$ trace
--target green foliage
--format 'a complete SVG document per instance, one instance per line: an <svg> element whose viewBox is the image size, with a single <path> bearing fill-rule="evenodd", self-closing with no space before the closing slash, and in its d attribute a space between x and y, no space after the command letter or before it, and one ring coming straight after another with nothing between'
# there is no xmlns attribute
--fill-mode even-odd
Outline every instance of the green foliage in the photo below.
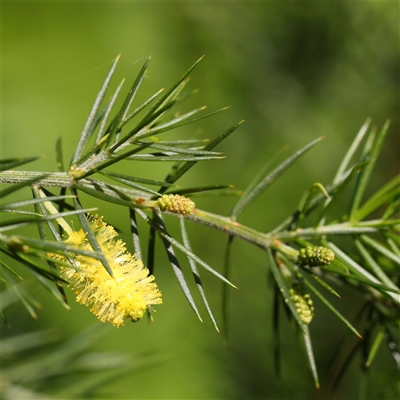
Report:
<svg viewBox="0 0 400 400"><path fill-rule="evenodd" d="M60 333L56 330L29 332L3 338L1 344L2 372L2 386L1 391L3 399L49 399L72 398L91 398L109 379L116 379L127 372L132 373L137 369L141 369L161 360L160 356L144 355L134 362L126 354L114 352L104 352L100 353L91 351L90 347L108 333L108 326L99 326L96 323L68 340L61 340ZM10 305L16 300L7 289L1 293L2 306L4 312L4 304Z"/></svg>
<svg viewBox="0 0 400 400"><path fill-rule="evenodd" d="M2 278L32 316L36 316L32 295L15 282L21 279L14 265L18 263L34 276L68 309L63 286L67 282L58 275L57 261L49 257L49 253L63 255L74 268L73 252L100 260L107 272L112 276L112 268L89 224L85 214L94 208L83 208L81 192L94 197L94 204L99 199L125 207L130 218L132 237L136 253L142 254L141 234L136 221L137 215L148 225L150 232L146 265L155 276L155 239L160 236L175 276L186 299L200 320L200 313L175 251L179 250L186 256L202 301L214 326L218 331L217 323L207 299L197 265L201 266L223 282L223 332L228 341L227 287L235 287L228 278L232 259L230 255L234 238L246 241L264 250L275 292L274 331L278 331L282 309L286 313L299 335L317 388L319 381L309 326L310 318L305 318L304 307L311 307L311 295L316 297L360 339L356 347L362 357L362 368L369 368L385 336L387 346L398 363L398 345L393 338L399 326L400 291L399 287L400 243L396 234L399 228L399 175L384 185L369 198L365 199L366 190L389 128L388 121L377 134L366 121L345 155L332 182L327 184L314 183L301 200L298 208L273 230L265 233L236 221L242 213L304 154L323 138L316 138L279 164L277 157L268 163L241 194L228 218L189 206L190 211L178 212L180 208L171 208L158 199L167 199L213 191L219 196L237 194L229 185L192 186L188 188L176 187L176 182L198 162L221 159L223 154L213 151L215 147L233 133L244 121L238 122L217 137L207 142L187 139L169 141L162 139L161 134L214 115L225 109L202 114L204 106L183 114L176 113L176 106L194 93L185 90L189 75L200 60L196 61L170 88L158 91L141 104L132 109L150 60L146 60L120 108L114 112L116 101L122 90L122 82L107 103L104 99L119 57L113 64L96 98L67 170L63 171L62 142L59 138L56 145L58 172L19 171L14 168L36 161L37 157L2 160L0 182L10 184L0 192L3 199L25 187L31 187L34 198L1 204L2 215L17 214L17 219L3 219L0 229L0 249L4 257L1 264ZM192 248L185 226L185 219L223 232L229 237L225 256L225 277L204 261ZM158 180L113 172L110 168L121 161L142 161L173 162L165 165L166 178ZM53 222L76 214L93 251L79 249L63 241ZM364 302L361 314L365 324L347 320L330 299L339 297L343 285L360 294ZM65 361L66 349L49 357L49 373L58 374ZM182 239L176 238L167 228L163 214L179 218ZM354 189L345 212L339 212L332 206L346 194L346 187ZM36 224L39 231L39 239L18 234L20 228ZM10 385L16 382L29 383L11 368L6 375ZM309 293L294 297L293 285L306 289ZM45 343L48 336L39 334L30 343ZM49 212L49 202L58 205L57 213ZM38 383L43 377L39 372L30 379ZM21 387L5 386L6 390L26 390ZM34 212L20 209L33 204ZM339 239L346 236L348 243L345 247ZM354 355L354 350L349 356L342 370ZM356 158L357 150L361 150L361 158ZM68 357L77 355L72 351ZM321 263L321 248L324 252ZM83 396L87 390L78 393Z"/></svg>

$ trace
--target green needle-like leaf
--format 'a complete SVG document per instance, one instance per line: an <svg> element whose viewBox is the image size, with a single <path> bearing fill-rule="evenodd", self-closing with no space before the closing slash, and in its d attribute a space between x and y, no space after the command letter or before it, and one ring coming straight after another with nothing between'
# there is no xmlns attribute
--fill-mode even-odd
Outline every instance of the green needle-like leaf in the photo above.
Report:
<svg viewBox="0 0 400 400"><path fill-rule="evenodd" d="M113 191L114 185L97 186L91 187L87 185L75 184L75 188L89 195L104 201L124 206L130 207L140 207L140 205L133 202L133 198L138 197L138 192L133 196L129 196L123 188L117 188ZM141 191L141 195L145 194ZM104 190L107 189L107 191Z"/></svg>
<svg viewBox="0 0 400 400"><path fill-rule="evenodd" d="M0 295L0 309L2 313L10 305L17 299L21 302L24 307L31 316L32 318L37 319L38 317L34 308L40 309L40 303L30 295L26 288L19 282L15 282L14 275L11 270L11 275L7 270L1 269L2 276L8 286L8 290L3 290ZM3 348L3 343L1 347Z"/></svg>
<svg viewBox="0 0 400 400"><path fill-rule="evenodd" d="M109 144L114 143L115 138L117 130L121 128L121 123L126 116L127 113L132 102L133 101L142 82L150 60L150 56L144 64L140 71L129 92L116 118L113 122L113 124L109 133L109 136L107 140Z"/></svg>
<svg viewBox="0 0 400 400"><path fill-rule="evenodd" d="M45 241L47 240L47 234L43 222L39 221L37 225L39 233L41 239ZM47 224L51 231L51 232L58 242L61 242L62 240L56 229L50 221L47 221ZM35 205L35 209L38 213L41 212L47 217L47 210L44 203L38 203ZM65 303L67 303L67 299L64 288L60 282L56 281L55 282L58 290L63 298ZM57 271L55 263L51 259L48 254L46 256L47 262L50 268L51 268L55 271ZM70 264L76 269L78 268L75 263L67 252L65 255ZM36 188L33 188L33 192L36 197L40 197L42 193Z"/></svg>
<svg viewBox="0 0 400 400"><path fill-rule="evenodd" d="M93 105L83 130L71 161L70 166L76 163L77 160L80 159L86 145L92 133L94 128L93 123L95 119L100 106L110 82L115 70L118 61L121 55L118 55L113 64L104 82L102 87L99 92Z"/></svg>
<svg viewBox="0 0 400 400"><path fill-rule="evenodd" d="M134 155L126 157L127 160L136 161L165 162L171 162L175 161L182 162L186 161L189 162L196 162L201 161L216 160L225 158L225 156L189 156L191 155L185 156L178 156L173 153L169 155L160 155L164 153L151 153L149 154L142 154Z"/></svg>
<svg viewBox="0 0 400 400"><path fill-rule="evenodd" d="M105 158L108 161L101 162L94 167L90 169L86 172L80 175L76 180L80 180L104 169L120 161L128 159L131 156L142 151L150 145L144 144L140 146L132 149L124 153L117 155L112 155L108 153Z"/></svg>
<svg viewBox="0 0 400 400"><path fill-rule="evenodd" d="M131 113L122 120L120 124L120 128L121 128L138 114L145 108L161 94L165 89L163 88L157 92L144 102Z"/></svg>
<svg viewBox="0 0 400 400"><path fill-rule="evenodd" d="M107 124L109 120L109 117L114 107L116 101L124 83L124 79L117 88L110 100L104 106L105 110L104 115L101 121L101 123L96 136L95 143L96 144L93 148L89 153L96 154L101 148L105 147L106 143L106 130ZM84 160L88 157L80 158Z"/></svg>
<svg viewBox="0 0 400 400"><path fill-rule="evenodd" d="M371 118L368 118L359 131L356 136L339 167L334 179L332 183L339 183L342 179L342 177L346 170L349 164L351 159L359 147L364 137L367 132L371 122Z"/></svg>
<svg viewBox="0 0 400 400"><path fill-rule="evenodd" d="M306 228L302 229L300 228L295 231L288 231L278 232L274 234L274 237L282 241L290 241L296 239L300 237L305 238L319 238L326 235L349 235L365 233L377 233L379 230L376 228L368 226L369 225L353 226L348 223L344 223L340 224L336 224L318 227L319 228Z"/></svg>
<svg viewBox="0 0 400 400"><path fill-rule="evenodd" d="M13 209L18 207L22 207L30 205L33 205L47 201L51 201L54 202L59 200L70 199L76 196L68 195L61 195L59 196L53 196L50 198L40 198L25 200L17 202L10 203L0 206L0 210L3 211L2 208L3 207L7 209Z"/></svg>
<svg viewBox="0 0 400 400"><path fill-rule="evenodd" d="M98 255L99 259L108 273L113 277L113 273L108 261L103 252L96 238L95 234L94 234L86 217L81 212L78 216L80 223L90 244L93 249ZM76 209L81 210L83 209L78 198L74 198L73 200Z"/></svg>
<svg viewBox="0 0 400 400"><path fill-rule="evenodd" d="M3 198L21 189L23 189L30 186L37 182L50 175L43 173L45 174L40 174L33 178L29 179L17 184L15 184L2 190L0 190L0 198Z"/></svg>
<svg viewBox="0 0 400 400"><path fill-rule="evenodd" d="M127 143L132 142L137 138L142 137L144 138L151 127L153 125L160 119L163 114L174 106L177 100L173 101L168 101L165 105L158 109L151 115L147 119L143 119L129 132L121 139L110 148L109 152L114 153L127 145Z"/></svg>
<svg viewBox="0 0 400 400"><path fill-rule="evenodd" d="M331 196L325 202L323 208L319 217L315 225L316 226L320 226L324 224L326 220L327 215L338 200L346 188L349 184L360 171L366 166L368 162L365 162L360 164L353 166L349 173L341 174L341 180L335 181L335 188Z"/></svg>
<svg viewBox="0 0 400 400"><path fill-rule="evenodd" d="M385 240L386 238L387 243L391 249L393 253L400 257L400 237L392 232L384 232Z"/></svg>
<svg viewBox="0 0 400 400"><path fill-rule="evenodd" d="M360 237L361 241L362 241L374 249L386 258L391 260L400 266L400 255L395 254L380 243L377 241L365 235L361 235Z"/></svg>
<svg viewBox="0 0 400 400"><path fill-rule="evenodd" d="M237 189L233 189L231 188L236 186L234 185L221 185L223 186L227 186L227 188L225 189L216 189L211 191L207 191L207 193L203 192L204 191L196 192L191 192L189 197L194 198L207 196L205 197L240 197L243 193L243 191Z"/></svg>
<svg viewBox="0 0 400 400"><path fill-rule="evenodd" d="M20 254L21 247L23 251L32 253L37 252L38 255L43 256L47 253L56 253L71 252L94 258L100 260L100 256L96 252L79 249L74 246L71 246L64 243L51 242L24 236L20 235L15 235L8 237L0 236L1 240L7 248L14 250L8 253L3 250L6 254L12 257L14 253L13 252ZM51 275L55 278L60 279L56 274ZM51 272L46 271L47 273L52 274ZM39 253L41 250L44 254Z"/></svg>
<svg viewBox="0 0 400 400"><path fill-rule="evenodd" d="M153 226L149 224L150 225L150 229L148 242L147 261L147 267L149 270L150 274L154 274L155 262L155 255L156 235L156 231ZM152 219L155 220L156 218L156 214L154 209L152 212ZM146 215L140 215L143 219L144 217L148 218Z"/></svg>
<svg viewBox="0 0 400 400"><path fill-rule="evenodd" d="M35 156L35 157L15 158L5 159L1 159L0 162L0 171L12 170L19 166L24 165L26 164L37 160L43 158L42 156Z"/></svg>
<svg viewBox="0 0 400 400"><path fill-rule="evenodd" d="M157 224L146 215L142 210L138 209L137 212L149 225L153 227L162 238L164 238L173 245L195 261L196 262L221 280L232 287L237 288L237 287L216 271L207 264L184 246L177 241L162 229L159 224Z"/></svg>
<svg viewBox="0 0 400 400"><path fill-rule="evenodd" d="M1 208L1 211L5 213L10 213L15 214L22 215L39 216L37 213L23 210L19 210L11 209ZM0 225L4 224L2 223L4 222L0 221ZM31 221L32 222L34 222L33 218ZM28 221L23 221L26 222Z"/></svg>
<svg viewBox="0 0 400 400"><path fill-rule="evenodd" d="M193 187L178 189L173 189L169 190L166 194L173 194L186 195L190 194L203 192L208 191L218 190L227 188L231 188L235 186L233 185L207 185L205 186L201 186Z"/></svg>
<svg viewBox="0 0 400 400"><path fill-rule="evenodd" d="M197 269L195 261L189 257L188 258L189 264L192 271L193 276L204 305L217 332L219 332L219 330L212 312L206 297L203 287L198 269ZM184 222L184 218L180 218L180 224L182 237L184 246L190 251L192 251L189 238L186 230Z"/></svg>
<svg viewBox="0 0 400 400"><path fill-rule="evenodd" d="M380 281L352 259L339 248L335 244L328 242L323 244L331 248L335 253L335 257L339 258L343 262L344 262L350 271L359 276L375 284L383 284ZM392 298L400 305L400 296L388 291L383 293Z"/></svg>
<svg viewBox="0 0 400 400"><path fill-rule="evenodd" d="M341 296L329 285L323 280L316 275L311 273L309 275L317 282L323 287L327 290L334 295L339 298L341 298Z"/></svg>
<svg viewBox="0 0 400 400"><path fill-rule="evenodd" d="M377 354L379 348L381 344L385 334L385 328L383 325L379 330L372 344L365 367L369 368L371 366L372 362Z"/></svg>
<svg viewBox="0 0 400 400"><path fill-rule="evenodd" d="M2 357L14 357L19 353L28 350L36 349L35 348L57 340L57 333L53 330L48 330L46 331L40 331L18 334L15 336L2 339L1 354Z"/></svg>
<svg viewBox="0 0 400 400"><path fill-rule="evenodd" d="M163 241L167 254L169 260L173 269L174 273L183 292L190 305L198 317L201 322L203 322L190 291L183 274L177 258L175 255L174 250L171 243L167 240L165 236L162 236ZM158 217L158 223L160 224L160 228L167 234L164 223L159 214Z"/></svg>
<svg viewBox="0 0 400 400"><path fill-rule="evenodd" d="M18 381L23 383L34 382L45 377L52 378L61 374L65 370L66 366L70 365L77 356L83 352L95 342L105 335L108 330L108 326L102 326L98 324L94 324L80 333L79 335L73 337L55 350L41 355L41 357L33 358L25 362L7 370L7 376L12 380Z"/></svg>
<svg viewBox="0 0 400 400"><path fill-rule="evenodd" d="M166 140L155 137L154 140L158 140L157 144L158 143L160 143L165 145L174 146L175 149L178 146L197 145L201 147L202 148L204 148L205 144L209 142L209 139L192 139L172 140Z"/></svg>
<svg viewBox="0 0 400 400"><path fill-rule="evenodd" d="M304 282L309 289L325 304L327 308L333 312L347 327L360 338L362 338L361 334L357 331L347 319L329 302L311 283L306 280L304 280Z"/></svg>
<svg viewBox="0 0 400 400"><path fill-rule="evenodd" d="M302 221L306 216L311 204L313 199L320 193L323 193L328 200L330 197L323 185L319 183L314 183L312 187L306 194L300 204L298 214L296 215L297 219L291 225L291 229L297 229Z"/></svg>
<svg viewBox="0 0 400 400"><path fill-rule="evenodd" d="M132 240L136 256L137 259L142 260L141 244L140 241L138 226L137 227L136 213L134 209L129 209L130 223L132 238Z"/></svg>
<svg viewBox="0 0 400 400"><path fill-rule="evenodd" d="M47 234L44 226L45 224L39 221L37 225L39 231L39 235L42 240L47 241ZM65 303L67 303L67 297L63 286L61 282L54 280L56 286L58 291L60 292L60 296L63 298ZM53 261L50 256L46 254L46 258L48 266L57 273L57 268L55 263ZM49 222L46 223L50 228L53 235L58 240L56 241L61 242L61 238L56 230L53 225ZM35 210L39 213L40 211L45 212L45 207L43 203L39 203L35 205ZM71 262L72 258L68 253L66 258L74 268L77 268L75 263ZM36 196L38 191L35 187L33 191ZM43 214L46 215L48 214Z"/></svg>
<svg viewBox="0 0 400 400"><path fill-rule="evenodd" d="M235 210L239 207L239 203L241 203L248 197L264 178L269 171L272 167L283 154L283 153L287 151L287 146L281 150L273 155L255 176L245 190L242 195L238 202L235 206L231 213L231 218L237 218L239 214Z"/></svg>
<svg viewBox="0 0 400 400"><path fill-rule="evenodd" d="M228 311L229 305L229 287L226 285L222 285L222 313L223 329L222 328L223 335L223 339L226 346L228 342L229 330L229 315ZM234 236L228 236L228 240L224 256L224 266L223 275L228 279L230 275L232 263L231 265L231 252Z"/></svg>
<svg viewBox="0 0 400 400"><path fill-rule="evenodd" d="M309 331L307 326L305 326L306 331L307 332L302 334L306 349L306 352L311 370L316 388L319 389L320 385L318 375L316 364L313 350Z"/></svg>
<svg viewBox="0 0 400 400"><path fill-rule="evenodd" d="M398 195L396 195L396 196L393 200L388 206L385 211L382 217L382 218L386 220L394 216L394 215L398 215L400 212L400 194Z"/></svg>
<svg viewBox="0 0 400 400"><path fill-rule="evenodd" d="M167 176L165 180L169 183L174 183L183 175L196 164L197 160L195 161L188 161L176 169L175 169ZM238 123L234 125L222 134L208 143L204 148L206 150L211 150L223 140L226 138L240 126L245 120L243 120ZM161 188L159 192L161 193L165 192L166 188Z"/></svg>
<svg viewBox="0 0 400 400"><path fill-rule="evenodd" d="M353 166L353 168L347 171L343 174L341 179L338 183L329 185L326 188L326 192L332 197L338 189L349 176L351 174L355 173L357 166ZM280 232L283 230L287 230L296 219L296 215L298 211L296 210L291 216L287 218L272 231L272 233ZM318 207L321 203L321 202L326 200L325 195L321 193L317 195L311 200L309 208L306 213L308 215ZM361 163L357 167L361 167L367 163Z"/></svg>
<svg viewBox="0 0 400 400"><path fill-rule="evenodd" d="M396 198L400 196L400 174L396 176L379 190L372 195L357 211L355 215L356 220L362 220L378 208L384 204L391 201Z"/></svg>
<svg viewBox="0 0 400 400"><path fill-rule="evenodd" d="M390 121L387 121L379 133L376 139L373 143L370 150L368 150L367 157L371 160L368 164L363 170L359 176L354 193L350 209L350 220L352 221L356 220L356 213L360 205L371 175L382 147L384 139L387 133L389 126Z"/></svg>
<svg viewBox="0 0 400 400"><path fill-rule="evenodd" d="M12 258L25 266L31 273L35 273L47 280L51 282L57 281L61 282L66 283L64 279L60 277L54 269L50 270L48 266L44 266L41 261L46 257L46 255L36 250L33 254L28 255L20 251L9 252L3 250L3 252Z"/></svg>
<svg viewBox="0 0 400 400"><path fill-rule="evenodd" d="M385 334L388 346L389 349L395 362L398 369L400 369L400 355L399 346L395 339L396 337L393 336L389 328L390 327L386 327L386 331ZM398 322L396 327L395 325L395 331L397 335L398 329Z"/></svg>
<svg viewBox="0 0 400 400"><path fill-rule="evenodd" d="M107 175L112 179L118 182L122 183L126 185L154 195L159 196L159 193L155 191L137 183L138 179L134 177L126 176L128 175L116 174L111 175L106 173L103 172L103 171L99 173L101 173L107 176ZM127 179L123 178L125 177L129 178Z"/></svg>
<svg viewBox="0 0 400 400"><path fill-rule="evenodd" d="M0 257L0 265L3 269L4 268L16 278L20 279L18 280L23 280L23 278L15 271L6 263Z"/></svg>
<svg viewBox="0 0 400 400"><path fill-rule="evenodd" d="M288 289L284 278L277 264L276 263L271 250L269 249L267 250L268 258L268 263L271 269L273 276L283 298L285 303L288 307L297 324L298 324L301 330L304 335L308 335L309 333L306 325L302 322L298 313L290 297Z"/></svg>
<svg viewBox="0 0 400 400"><path fill-rule="evenodd" d="M375 260L372 256L367 250L360 240L355 239L355 244L361 255L369 267L380 281L387 286L395 290L400 290L386 274L380 266ZM398 301L400 304L400 298L398 295Z"/></svg>
<svg viewBox="0 0 400 400"><path fill-rule="evenodd" d="M165 151L166 152L172 152L178 154L202 155L219 155L222 153L218 152L212 152L204 150L200 150L192 148L184 148L172 146L168 146L164 144L161 140L160 142L134 142L140 145L145 145L149 147L149 148L153 148Z"/></svg>
<svg viewBox="0 0 400 400"><path fill-rule="evenodd" d="M81 211L69 211L55 215L46 215L48 216L39 215L36 213L28 213L35 216L35 218L23 218L16 220L0 221L1 232L6 232L4 231L12 230L25 225L35 223L42 221L48 221L56 219L60 217L69 216L85 212L97 210L97 208L93 208L89 209L84 209Z"/></svg>
<svg viewBox="0 0 400 400"><path fill-rule="evenodd" d="M112 172L108 171L99 171L99 173L105 176L107 176L117 181L120 180L118 179L122 180L140 183L156 186L160 186L161 185L169 187L173 187L174 185L166 183L166 182L148 179L122 174Z"/></svg>
<svg viewBox="0 0 400 400"><path fill-rule="evenodd" d="M205 109L207 107L202 107L192 111L188 113L181 116L177 117L170 121L166 123L152 128L148 130L145 134L140 134L136 136L140 139L167 131L189 124L196 122L217 114L228 109L230 107L225 107L206 114L200 116L195 118L190 118L195 114Z"/></svg>
<svg viewBox="0 0 400 400"><path fill-rule="evenodd" d="M27 225L35 223L38 220L35 218L31 218L25 217L27 218L21 218L17 220L4 221L0 221L0 232L5 233L5 232L14 230L18 228L21 228Z"/></svg>
<svg viewBox="0 0 400 400"><path fill-rule="evenodd" d="M253 190L248 193L246 197L242 197L238 202L234 208L232 212L232 217L235 218L247 208L251 202L255 200L259 195L269 187L296 161L311 148L316 144L323 139L323 137L319 137L298 151L286 160L276 168L263 179L253 189Z"/></svg>
<svg viewBox="0 0 400 400"><path fill-rule="evenodd" d="M196 121L198 118L203 119L203 115L197 118L191 119L192 116L206 109L206 105L196 109L182 115L176 115L168 117L163 121L158 121L158 124L153 123L153 127L149 128L145 133L139 134L135 137L138 139L158 134L175 128L181 126L188 124L191 120Z"/></svg>
<svg viewBox="0 0 400 400"><path fill-rule="evenodd" d="M60 172L64 172L65 170L63 158L63 157L62 139L60 135L57 139L56 144L56 159L57 167Z"/></svg>
<svg viewBox="0 0 400 400"><path fill-rule="evenodd" d="M151 116L168 98L179 86L188 76L202 59L203 59L204 56L202 56L184 73L178 81L167 90L163 92L163 94L151 108L147 113L143 119L144 122L149 123L145 121L149 120L150 121Z"/></svg>
<svg viewBox="0 0 400 400"><path fill-rule="evenodd" d="M349 273L334 267L333 265L323 268L326 273L332 273L340 276L344 278L344 281L348 282L355 281L363 284L362 286L366 285L378 290L380 292L385 295L389 292L400 294L400 290L396 290L391 288L386 285L378 283L374 283L369 280L358 275L351 274ZM338 262L337 260L333 263L337 264Z"/></svg>
<svg viewBox="0 0 400 400"><path fill-rule="evenodd" d="M186 72L171 88L163 92L162 96L157 100L155 104L151 107L143 118L136 127L132 130L115 144L114 144L110 150L111 153L115 151L132 137L136 135L141 137L145 137L148 129L144 129L146 126L149 127L151 123L155 123L158 118L166 111L169 109L176 103L177 99L176 97L183 88L185 84L185 80L190 73L195 67L198 63L203 57L202 57L190 68ZM145 131L141 132L142 128ZM169 99L171 95L172 99Z"/></svg>

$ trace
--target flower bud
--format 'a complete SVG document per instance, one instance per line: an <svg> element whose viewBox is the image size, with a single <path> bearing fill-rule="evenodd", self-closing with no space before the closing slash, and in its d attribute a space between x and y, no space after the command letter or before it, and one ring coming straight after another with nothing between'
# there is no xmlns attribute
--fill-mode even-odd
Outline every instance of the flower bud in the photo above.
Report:
<svg viewBox="0 0 400 400"><path fill-rule="evenodd" d="M290 297L301 320L304 324L308 324L312 321L314 314L314 308L312 300L308 293L302 293L294 284L289 291Z"/></svg>
<svg viewBox="0 0 400 400"><path fill-rule="evenodd" d="M334 259L334 253L331 249L321 246L314 247L308 247L300 249L298 257L298 261L299 265L307 265L311 267L322 266L329 265Z"/></svg>
<svg viewBox="0 0 400 400"><path fill-rule="evenodd" d="M161 211L167 211L175 213L182 215L187 215L191 213L195 208L195 203L190 199L180 195L176 194L164 194L157 200Z"/></svg>

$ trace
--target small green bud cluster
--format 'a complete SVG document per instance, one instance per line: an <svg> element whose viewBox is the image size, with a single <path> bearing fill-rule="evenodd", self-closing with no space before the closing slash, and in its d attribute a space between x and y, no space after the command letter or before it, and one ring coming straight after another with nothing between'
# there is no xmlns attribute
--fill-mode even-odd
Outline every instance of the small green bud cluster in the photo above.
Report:
<svg viewBox="0 0 400 400"><path fill-rule="evenodd" d="M195 208L195 203L190 199L183 196L170 194L164 194L157 200L161 211L167 211L175 213L182 215L187 215L191 213Z"/></svg>
<svg viewBox="0 0 400 400"><path fill-rule="evenodd" d="M331 249L321 246L315 247L308 247L300 249L298 257L298 261L299 265L307 265L311 267L322 266L329 265L333 261L335 256L333 251Z"/></svg>
<svg viewBox="0 0 400 400"><path fill-rule="evenodd" d="M308 293L300 293L294 285L289 291L290 297L302 322L305 324L309 324L312 320L314 315L314 308L312 300Z"/></svg>

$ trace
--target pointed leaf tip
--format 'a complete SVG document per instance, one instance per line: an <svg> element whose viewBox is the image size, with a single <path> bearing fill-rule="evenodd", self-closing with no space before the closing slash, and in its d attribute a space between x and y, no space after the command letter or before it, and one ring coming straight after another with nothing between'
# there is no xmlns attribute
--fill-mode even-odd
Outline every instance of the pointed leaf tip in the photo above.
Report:
<svg viewBox="0 0 400 400"><path fill-rule="evenodd" d="M192 70L196 65L197 67L197 65L201 60L202 62L202 60L205 56L206 55L202 55L199 59L196 60L192 67Z"/></svg>

